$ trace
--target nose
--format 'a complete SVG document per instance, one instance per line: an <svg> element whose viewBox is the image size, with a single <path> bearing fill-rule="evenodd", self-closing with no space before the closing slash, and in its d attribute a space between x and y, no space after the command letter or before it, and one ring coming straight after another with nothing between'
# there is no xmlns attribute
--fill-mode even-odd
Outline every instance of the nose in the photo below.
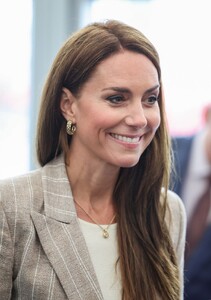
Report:
<svg viewBox="0 0 211 300"><path fill-rule="evenodd" d="M125 121L127 125L136 127L141 128L143 128L147 126L146 110L144 109L140 100L139 101L139 102L130 106L131 107L127 108L127 116L125 117Z"/></svg>

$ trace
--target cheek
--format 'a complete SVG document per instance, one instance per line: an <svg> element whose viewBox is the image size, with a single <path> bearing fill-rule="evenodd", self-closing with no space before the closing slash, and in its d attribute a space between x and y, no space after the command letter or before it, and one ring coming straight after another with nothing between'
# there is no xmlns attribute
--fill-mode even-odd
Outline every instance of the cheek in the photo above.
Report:
<svg viewBox="0 0 211 300"><path fill-rule="evenodd" d="M149 125L152 129L154 131L158 130L157 129L160 125L161 120L160 111L158 107L157 109L156 109L152 112L151 113L148 118L149 124Z"/></svg>
<svg viewBox="0 0 211 300"><path fill-rule="evenodd" d="M82 130L87 133L92 133L92 135L95 135L99 133L100 130L107 128L109 123L107 117L106 119L104 114L99 112L100 111L96 111L90 112L90 111L86 113L88 114L81 115L80 116L78 123L78 127L83 128Z"/></svg>

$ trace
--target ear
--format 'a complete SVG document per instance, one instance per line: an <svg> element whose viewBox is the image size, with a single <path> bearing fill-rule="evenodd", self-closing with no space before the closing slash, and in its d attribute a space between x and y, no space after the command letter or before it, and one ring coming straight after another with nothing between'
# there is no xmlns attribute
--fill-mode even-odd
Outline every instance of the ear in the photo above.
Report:
<svg viewBox="0 0 211 300"><path fill-rule="evenodd" d="M62 114L67 121L70 120L74 123L75 121L75 104L77 100L74 95L70 92L70 90L64 87L62 89L62 93L60 101L60 107Z"/></svg>

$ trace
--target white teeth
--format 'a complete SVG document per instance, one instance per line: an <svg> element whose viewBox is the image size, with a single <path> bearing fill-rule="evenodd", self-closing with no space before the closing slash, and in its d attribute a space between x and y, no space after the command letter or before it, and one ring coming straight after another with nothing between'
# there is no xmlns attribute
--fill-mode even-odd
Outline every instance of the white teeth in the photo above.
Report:
<svg viewBox="0 0 211 300"><path fill-rule="evenodd" d="M131 143L138 143L140 138L138 137L131 138L131 137L124 136L116 134L111 134L114 138L124 142Z"/></svg>

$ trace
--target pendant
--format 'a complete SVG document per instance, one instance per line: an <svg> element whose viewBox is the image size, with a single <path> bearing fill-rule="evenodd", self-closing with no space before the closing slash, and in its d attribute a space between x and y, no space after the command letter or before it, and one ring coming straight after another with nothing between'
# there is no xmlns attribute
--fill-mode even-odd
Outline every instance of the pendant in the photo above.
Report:
<svg viewBox="0 0 211 300"><path fill-rule="evenodd" d="M109 236L109 234L107 230L105 229L103 229L103 236L104 238L108 238Z"/></svg>

